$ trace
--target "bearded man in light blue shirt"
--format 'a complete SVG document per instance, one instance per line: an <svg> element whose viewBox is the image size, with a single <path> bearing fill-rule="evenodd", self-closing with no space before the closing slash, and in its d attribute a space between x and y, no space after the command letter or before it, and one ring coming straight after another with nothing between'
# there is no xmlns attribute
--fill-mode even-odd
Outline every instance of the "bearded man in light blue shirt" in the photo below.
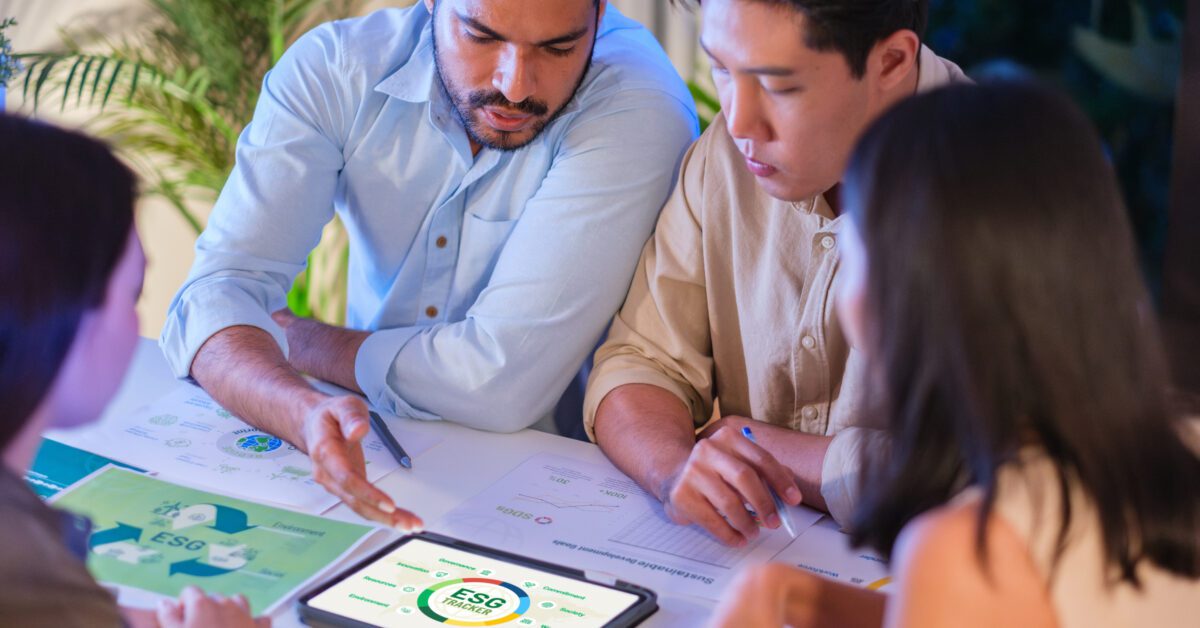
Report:
<svg viewBox="0 0 1200 628"><path fill-rule="evenodd" d="M391 9L318 27L298 41L267 76L253 120L239 139L236 166L196 247L197 260L170 310L160 343L177 377L192 377L230 411L310 453L316 480L362 515L403 529L420 521L366 481L360 440L368 431L367 407L358 396L329 396L310 387L301 371L363 393L372 404L400 416L451 421L496 432L522 429L549 413L624 298L638 255L672 186L678 162L698 129L690 95L650 33L600 0L426 0L409 9ZM296 317L286 310L286 292L336 211L350 237L348 329Z"/></svg>

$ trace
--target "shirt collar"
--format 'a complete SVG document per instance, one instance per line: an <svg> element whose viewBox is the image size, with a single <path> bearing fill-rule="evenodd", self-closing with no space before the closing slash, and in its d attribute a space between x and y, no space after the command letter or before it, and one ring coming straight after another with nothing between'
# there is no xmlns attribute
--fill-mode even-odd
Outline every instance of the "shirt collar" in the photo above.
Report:
<svg viewBox="0 0 1200 628"><path fill-rule="evenodd" d="M956 75L961 75L961 70L956 66L940 57L936 53L926 46L922 45L919 56L917 93L922 93L945 85L955 81Z"/></svg>
<svg viewBox="0 0 1200 628"><path fill-rule="evenodd" d="M421 33L420 38L408 60L400 67L376 86L376 91L410 103L420 103L429 102L438 86L435 74L435 61L432 42L432 20L428 19ZM425 10L422 8L414 8L414 10Z"/></svg>

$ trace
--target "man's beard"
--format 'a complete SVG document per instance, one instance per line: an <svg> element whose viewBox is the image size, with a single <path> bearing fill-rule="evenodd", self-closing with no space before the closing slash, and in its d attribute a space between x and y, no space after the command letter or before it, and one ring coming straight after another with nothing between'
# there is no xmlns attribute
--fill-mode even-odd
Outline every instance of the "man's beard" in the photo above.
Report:
<svg viewBox="0 0 1200 628"><path fill-rule="evenodd" d="M590 70L595 44L599 34L598 13L595 25L595 32L587 61L569 97L547 117L549 106L542 101L527 99L519 103L510 102L499 90L478 90L467 93L447 80L442 69L443 65L437 41L436 12L441 3L435 3L433 25L431 29L433 49L435 60L435 77L442 92L450 103L455 115L466 131L469 138L475 143L493 150L509 152L525 147L538 137L546 127L558 118L566 107L574 98ZM487 106L494 106L531 115L540 118L528 129L516 132L501 131L485 125L468 114ZM523 141L516 139L520 133L530 133ZM488 133L495 134L489 140Z"/></svg>

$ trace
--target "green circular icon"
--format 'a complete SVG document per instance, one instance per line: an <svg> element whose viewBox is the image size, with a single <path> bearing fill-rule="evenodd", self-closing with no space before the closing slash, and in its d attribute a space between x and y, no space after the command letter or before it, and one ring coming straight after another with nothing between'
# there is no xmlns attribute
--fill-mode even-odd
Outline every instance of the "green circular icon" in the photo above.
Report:
<svg viewBox="0 0 1200 628"><path fill-rule="evenodd" d="M490 578L463 578L437 583L424 590L417 599L419 610L428 617L440 623L459 626L487 626L501 624L518 619L530 608L530 598L525 591L513 584Z"/></svg>

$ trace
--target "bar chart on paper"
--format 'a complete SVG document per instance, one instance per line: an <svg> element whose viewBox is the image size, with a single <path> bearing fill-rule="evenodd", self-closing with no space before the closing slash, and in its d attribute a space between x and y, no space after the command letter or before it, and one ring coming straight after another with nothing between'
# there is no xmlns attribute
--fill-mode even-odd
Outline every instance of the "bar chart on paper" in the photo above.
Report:
<svg viewBox="0 0 1200 628"><path fill-rule="evenodd" d="M661 509L648 509L612 536L612 542L643 550L659 552L683 559L725 569L733 568L746 554L747 550L724 545L696 526L682 526L672 522ZM760 535L748 549L752 550L765 539L767 535Z"/></svg>
<svg viewBox="0 0 1200 628"><path fill-rule="evenodd" d="M570 566L607 572L630 582L715 599L741 565L767 561L793 540L781 530L764 530L750 545L740 548L726 547L697 526L680 526L669 520L658 501L610 464L586 463L552 455L538 455L529 459L475 497L468 500L430 527L452 536ZM820 517L814 510L808 524Z"/></svg>

